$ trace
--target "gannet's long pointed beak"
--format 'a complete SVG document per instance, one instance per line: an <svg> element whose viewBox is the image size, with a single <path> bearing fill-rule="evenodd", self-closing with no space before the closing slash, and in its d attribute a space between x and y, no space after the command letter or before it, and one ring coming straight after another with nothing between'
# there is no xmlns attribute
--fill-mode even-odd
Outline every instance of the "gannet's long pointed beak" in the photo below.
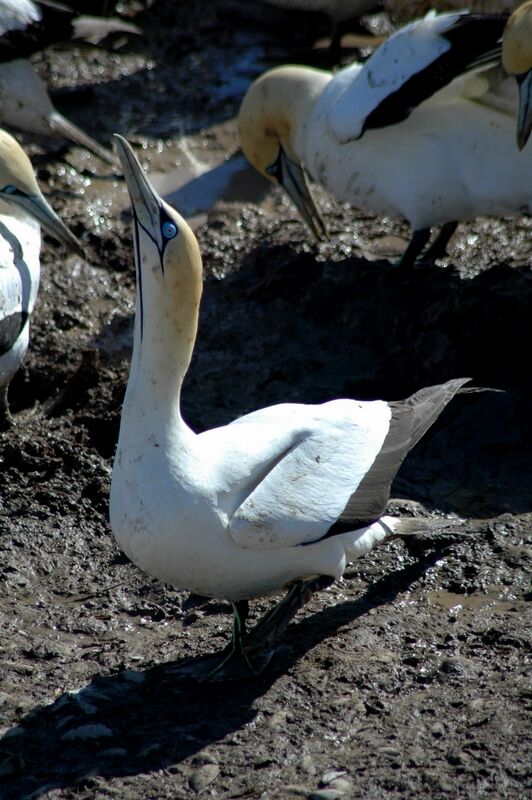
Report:
<svg viewBox="0 0 532 800"><path fill-rule="evenodd" d="M517 142L519 150L523 149L527 142L532 129L532 69L522 76L518 76L519 96L519 103L517 125Z"/></svg>
<svg viewBox="0 0 532 800"><path fill-rule="evenodd" d="M76 144L86 149L111 166L115 166L114 156L87 134L59 113L54 111L48 118L48 123L53 131L59 136L72 141Z"/></svg>
<svg viewBox="0 0 532 800"><path fill-rule="evenodd" d="M85 258L85 252L81 244L59 217L41 193L33 193L17 192L9 195L9 201L15 203L23 208L39 222L47 233L57 240L61 242L74 251L83 258Z"/></svg>
<svg viewBox="0 0 532 800"><path fill-rule="evenodd" d="M133 210L137 223L146 233L149 237L157 243L160 238L160 211L162 201L150 184L133 150L127 141L118 134L114 134L117 150L130 196Z"/></svg>
<svg viewBox="0 0 532 800"><path fill-rule="evenodd" d="M307 174L303 166L290 159L281 146L278 159L266 171L275 178L285 190L293 201L304 220L319 241L329 240L325 224L317 208L312 195Z"/></svg>

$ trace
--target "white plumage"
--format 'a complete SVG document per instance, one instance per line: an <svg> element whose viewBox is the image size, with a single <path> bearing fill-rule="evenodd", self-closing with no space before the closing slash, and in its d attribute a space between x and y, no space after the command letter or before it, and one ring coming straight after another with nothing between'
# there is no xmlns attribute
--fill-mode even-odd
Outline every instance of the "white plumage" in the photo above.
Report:
<svg viewBox="0 0 532 800"><path fill-rule="evenodd" d="M514 145L517 92L515 81L504 74L500 66L489 66L499 57L505 17L456 14L430 15L398 31L363 64L355 64L335 74L303 67L281 67L264 74L252 85L241 106L239 124L242 147L250 162L266 175L284 185L309 224L319 233L320 225L302 174L304 170L341 200L382 215L406 219L416 233L404 264L413 261L424 245L433 226L451 224L480 215L528 214L532 209L532 160L521 157Z"/></svg>
<svg viewBox="0 0 532 800"><path fill-rule="evenodd" d="M0 129L0 421L4 424L9 421L7 390L9 383L23 360L28 345L30 320L37 296L40 274L40 224L52 235L83 255L80 244L56 215L43 196L37 184L29 159L14 138Z"/></svg>
<svg viewBox="0 0 532 800"><path fill-rule="evenodd" d="M117 136L120 157L132 200L138 289L133 354L112 478L110 508L111 527L120 546L134 562L155 576L191 592L238 602L270 593L320 575L330 581L341 576L347 562L367 552L399 525L401 521L382 517L393 478L404 457L463 384L464 379L425 389L402 402L336 400L320 405L283 404L253 412L225 426L195 435L180 415L180 390L194 347L202 282L201 259L196 239L186 222L156 195L126 141Z"/></svg>
<svg viewBox="0 0 532 800"><path fill-rule="evenodd" d="M15 30L23 30L30 24L37 22L41 19L41 13L37 5L30 0L3 0L0 3L0 35Z"/></svg>

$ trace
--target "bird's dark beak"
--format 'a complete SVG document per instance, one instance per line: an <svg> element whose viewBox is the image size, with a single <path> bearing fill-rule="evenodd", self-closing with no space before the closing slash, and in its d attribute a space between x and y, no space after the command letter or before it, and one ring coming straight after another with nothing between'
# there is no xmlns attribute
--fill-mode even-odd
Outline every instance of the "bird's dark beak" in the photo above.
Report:
<svg viewBox="0 0 532 800"><path fill-rule="evenodd" d="M161 200L149 182L142 167L129 143L120 134L114 134L117 151L122 167L124 176L128 189L136 222L153 239L158 241L160 237L160 216Z"/></svg>
<svg viewBox="0 0 532 800"><path fill-rule="evenodd" d="M85 252L81 244L59 217L41 193L28 194L20 192L9 196L9 200L24 208L29 214L39 221L45 231L51 236L73 250L84 259L85 257Z"/></svg>
<svg viewBox="0 0 532 800"><path fill-rule="evenodd" d="M274 177L284 189L294 203L305 222L320 242L329 239L325 224L318 210L312 195L307 174L303 166L290 159L281 146L278 159L267 169L268 173Z"/></svg>

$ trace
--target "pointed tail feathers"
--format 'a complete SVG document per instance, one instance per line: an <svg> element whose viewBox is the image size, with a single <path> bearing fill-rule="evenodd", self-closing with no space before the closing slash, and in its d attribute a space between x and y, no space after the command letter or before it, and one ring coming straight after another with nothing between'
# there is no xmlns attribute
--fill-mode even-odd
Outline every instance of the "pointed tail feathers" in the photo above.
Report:
<svg viewBox="0 0 532 800"><path fill-rule="evenodd" d="M401 403L411 409L413 413L413 426L410 441L410 449L413 448L438 417L446 406L451 400L471 378L460 378L451 380L443 384L423 388Z"/></svg>

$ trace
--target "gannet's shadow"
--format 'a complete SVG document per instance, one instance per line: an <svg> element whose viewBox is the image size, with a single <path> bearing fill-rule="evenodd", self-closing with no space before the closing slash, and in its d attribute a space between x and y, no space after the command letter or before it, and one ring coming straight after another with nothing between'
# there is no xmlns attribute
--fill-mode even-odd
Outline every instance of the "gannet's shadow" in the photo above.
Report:
<svg viewBox="0 0 532 800"><path fill-rule="evenodd" d="M258 678L225 684L222 691L219 683L211 684L176 678L176 668L186 661L180 660L141 671L127 670L103 677L98 676L75 693L64 692L53 704L31 710L18 725L0 740L0 750L4 759L9 758L20 767L18 774L3 782L3 800L13 800L29 795L36 800L54 788L65 788L80 784L88 776L116 777L158 770L173 766L252 722L257 713L254 702L267 692L280 676L295 665L318 644L337 634L339 628L359 620L371 609L393 601L398 594L404 592L441 558L441 551L431 552L415 563L377 580L357 599L326 608L290 626L290 635L275 656L269 669ZM46 766L32 773L32 763Z"/></svg>

